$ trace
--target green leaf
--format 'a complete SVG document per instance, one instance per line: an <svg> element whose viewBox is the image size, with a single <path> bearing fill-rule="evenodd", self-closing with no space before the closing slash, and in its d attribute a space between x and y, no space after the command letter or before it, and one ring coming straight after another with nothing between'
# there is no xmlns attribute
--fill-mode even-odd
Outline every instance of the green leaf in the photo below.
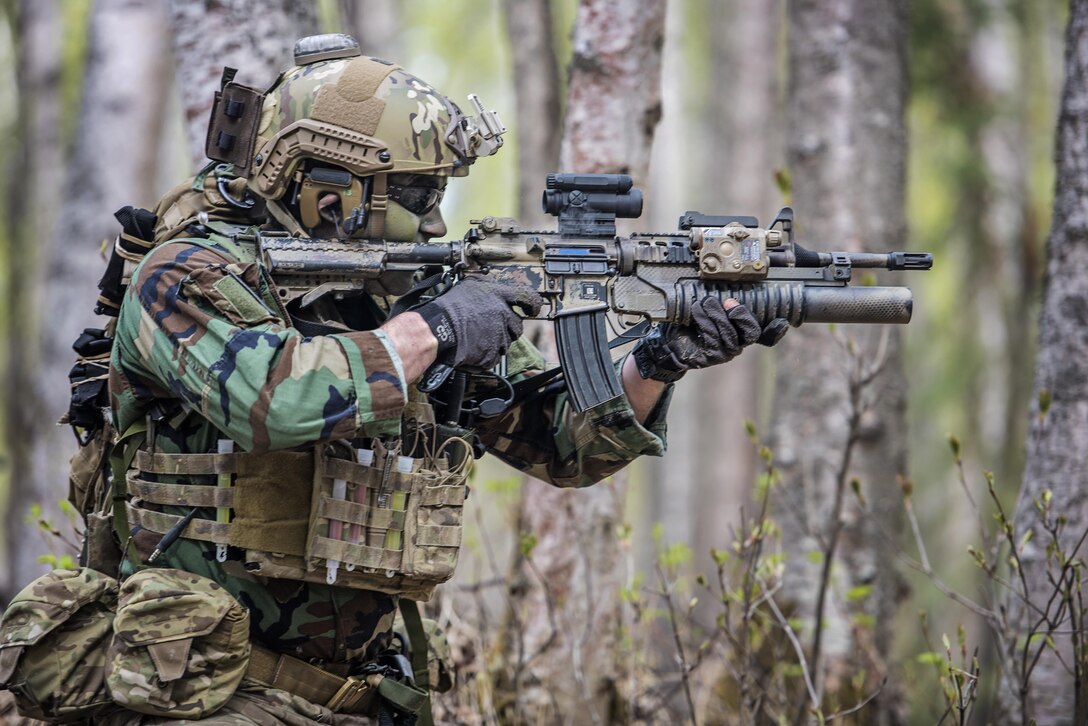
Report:
<svg viewBox="0 0 1088 726"><path fill-rule="evenodd" d="M865 599L871 594L873 589L871 585L862 584L850 588L846 593L846 599L850 602L854 602Z"/></svg>
<svg viewBox="0 0 1088 726"><path fill-rule="evenodd" d="M875 626L876 620L874 616L866 613L859 613L852 616L852 622L856 625L863 628L871 628Z"/></svg>
<svg viewBox="0 0 1088 726"><path fill-rule="evenodd" d="M535 533L527 532L522 534L519 545L521 555L527 558L531 556L538 542L538 540Z"/></svg>
<svg viewBox="0 0 1088 726"><path fill-rule="evenodd" d="M1047 416L1053 401L1053 395L1050 389L1045 389L1045 388L1040 391L1038 399L1039 409L1039 418L1043 419Z"/></svg>

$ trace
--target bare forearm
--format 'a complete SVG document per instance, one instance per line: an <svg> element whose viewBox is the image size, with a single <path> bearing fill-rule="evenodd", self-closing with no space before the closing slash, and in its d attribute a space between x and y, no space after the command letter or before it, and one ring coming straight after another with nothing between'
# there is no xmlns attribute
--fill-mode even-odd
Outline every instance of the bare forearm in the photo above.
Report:
<svg viewBox="0 0 1088 726"><path fill-rule="evenodd" d="M650 379L643 379L639 373L633 357L629 355L624 363L621 374L622 383L637 420L641 423L645 423L667 387L666 383Z"/></svg>
<svg viewBox="0 0 1088 726"><path fill-rule="evenodd" d="M387 321L381 328L389 337L402 363L407 382L412 383L420 379L436 358L438 343L429 326L417 312L406 312Z"/></svg>

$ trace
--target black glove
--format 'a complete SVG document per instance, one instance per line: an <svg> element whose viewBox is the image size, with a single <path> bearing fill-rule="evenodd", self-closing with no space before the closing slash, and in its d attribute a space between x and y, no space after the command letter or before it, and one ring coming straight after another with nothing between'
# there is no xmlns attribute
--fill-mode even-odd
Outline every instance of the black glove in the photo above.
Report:
<svg viewBox="0 0 1088 726"><path fill-rule="evenodd" d="M468 276L437 298L415 309L428 324L438 341L438 360L453 367L468 366L486 369L494 367L506 352L510 343L521 336L523 328L522 318L512 308L517 307L528 316L537 316L544 302L539 294L528 286L502 283L480 276Z"/></svg>
<svg viewBox="0 0 1088 726"><path fill-rule="evenodd" d="M632 352L640 375L644 378L667 382L677 381L687 370L703 368L727 362L739 355L745 347L757 342L766 346L773 346L784 336L790 324L785 319L775 318L763 329L753 314L744 305L738 305L727 311L716 297L708 296L692 306L691 325L683 326L668 323L657 326L643 338Z"/></svg>

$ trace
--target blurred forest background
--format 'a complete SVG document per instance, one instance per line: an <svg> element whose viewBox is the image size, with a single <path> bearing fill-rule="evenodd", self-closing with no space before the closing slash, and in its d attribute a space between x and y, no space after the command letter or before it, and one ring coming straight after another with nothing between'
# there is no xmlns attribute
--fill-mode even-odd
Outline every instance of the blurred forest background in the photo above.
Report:
<svg viewBox="0 0 1088 726"><path fill-rule="evenodd" d="M646 195L646 211L634 230L672 231L685 210L771 217L786 203L797 209L797 240L816 249L931 251L934 270L881 278L914 289L914 321L892 334L818 325L790 333L776 349L753 351L725 367L688 375L678 386L669 417L669 452L589 491L554 492L492 462L476 471L460 571L428 608L448 631L460 669L460 690L438 699L443 718L471 723L568 722L808 723L832 716L853 723L1018 723L1031 712L1043 723L1072 723L1083 698L1085 650L1076 636L1066 656L1057 634L1081 633L1078 564L1063 532L1052 533L1060 574L1049 591L1069 607L1059 614L1030 605L1022 511L1042 513L1038 542L1056 525L1044 484L1021 499L1031 422L1045 419L1055 393L1032 386L1055 183L1055 132L1062 94L1067 25L1085 3L1065 0L635 0L318 0L312 3L173 0L6 0L0 4L0 286L4 373L0 493L4 506L0 599L7 600L41 569L72 563L79 526L62 507L72 435L54 424L67 407L71 340L90 324L103 241L115 236L112 212L126 203L146 207L201 164L196 155L221 65L237 65L241 83L264 88L286 64L295 38L313 32L350 32L368 54L395 60L459 102L476 92L512 131L503 151L451 186L443 207L452 237L486 214L547 225L536 206L547 170L631 171ZM577 91L580 74L605 66L635 75L604 78L629 103L639 137L614 132ZM577 146L611 137L633 157L620 164ZM1015 635L1017 602L1044 624L1034 638ZM1058 663L1028 696L1019 688L1047 668L1048 652Z"/></svg>

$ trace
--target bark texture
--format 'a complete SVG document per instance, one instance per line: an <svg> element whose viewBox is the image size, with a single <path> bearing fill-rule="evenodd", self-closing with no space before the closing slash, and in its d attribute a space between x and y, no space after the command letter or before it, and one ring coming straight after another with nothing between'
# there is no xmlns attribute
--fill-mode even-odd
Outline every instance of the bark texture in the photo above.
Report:
<svg viewBox="0 0 1088 726"><path fill-rule="evenodd" d="M517 607L523 630L521 651L533 657L518 666L520 685L518 692L519 718L531 723L608 723L616 706L618 605L623 573L617 530L622 521L627 481L623 473L591 488L578 491L556 489L531 480L526 488L523 512L536 543L529 556L527 580L546 585L526 591ZM637 185L646 180L650 146L660 112L660 77L665 9L664 0L636 4L607 0L581 0L578 9L560 165L564 171L631 173Z"/></svg>
<svg viewBox="0 0 1088 726"><path fill-rule="evenodd" d="M515 80L516 112L514 127L517 136L518 164L519 222L530 228L554 224L554 218L544 213L539 202L547 174L557 171L560 147L560 89L558 64L553 44L551 6L546 0L510 0L505 5L505 18L512 54Z"/></svg>
<svg viewBox="0 0 1088 726"><path fill-rule="evenodd" d="M97 296L96 283L104 268L100 250L103 239L113 240L118 230L112 213L124 204L152 205L168 58L161 52L165 42L165 9L161 4L129 0L99 0L92 10L80 119L63 184L63 208L52 212L59 221L39 276L35 276L40 294L40 336L27 360L31 367L15 405L26 417L23 428L16 432L31 452L24 469L15 472L15 481L31 483L31 502L56 502L67 496L67 460L76 448L71 432L53 425L69 407L67 374L75 358L70 346L83 328L102 326L92 310ZM15 581L24 583L48 567L38 563L28 570L24 567L12 573ZM37 555L45 549L36 538L15 543Z"/></svg>
<svg viewBox="0 0 1088 726"><path fill-rule="evenodd" d="M60 58L61 18L56 2L19 2L16 36L22 40L18 49L16 74L20 100L17 134L22 143L16 148L7 179L18 180L7 183L7 232L10 243L7 299L11 343L4 355L8 401L5 426L10 463L10 484L5 512L4 574L0 583L0 601L6 602L42 568L35 559L49 549L41 543L36 525L28 520L31 503L42 503L55 516L55 501L63 497L63 480L36 479L31 475L34 458L29 435L42 428L40 411L31 392L34 388L34 374L39 355L37 337L41 320L41 242L52 238L54 214L52 191L61 187L63 180L63 144L60 134Z"/></svg>
<svg viewBox="0 0 1088 726"><path fill-rule="evenodd" d="M259 89L267 88L292 62L294 42L299 38L319 32L313 0L214 0L169 0L170 26L173 33L173 43L189 156L194 170L206 163L204 148L209 116L215 92L219 87L223 66L238 68L237 82Z"/></svg>
<svg viewBox="0 0 1088 726"><path fill-rule="evenodd" d="M1088 527L1088 494L1085 489L1085 457L1088 450L1088 273L1088 133L1088 0L1072 0L1066 39L1066 75L1058 122L1055 157L1057 173L1052 227L1047 245L1046 276L1034 386L1035 399L1021 496L1016 513L1017 536L1034 529L1034 536L1021 555L1026 593L1035 605L1043 607L1055 589L1047 575L1057 576L1058 568L1048 563L1046 549L1053 539L1044 531L1035 503L1051 490L1054 516L1063 515L1068 522L1058 541L1068 557L1084 558L1085 548L1073 551ZM1085 700L1084 621L1065 614L1054 623L1055 607L1048 608L1053 623L1039 626L1040 611L1026 608L1020 596L1011 593L1006 601L1015 635L1024 638L1033 629L1044 633L1051 627L1057 631L1053 636L1066 663L1047 650L1024 683L1022 679L1023 643L1006 643L1007 682L1003 690L1005 723L1073 724L1088 721ZM1078 640L1081 652L1074 655L1073 646ZM1080 683L1072 672L1076 663Z"/></svg>
<svg viewBox="0 0 1088 726"><path fill-rule="evenodd" d="M818 692L837 694L839 704L856 703L875 690L888 670L893 616L904 593L892 551L901 525L901 503L897 477L906 475L905 387L898 330L841 329L833 337L825 326L811 325L792 332L780 347L772 444L783 478L777 510L786 533L787 567L784 595L807 624L803 632ZM906 4L904 0L791 0L789 8L789 159L797 221L795 239L812 248L883 251L902 248L905 240L905 192ZM850 337L867 367L883 359L883 368L862 394L868 408L860 418L848 392L851 369L849 347L835 340ZM863 713L865 723L898 723L900 719L890 683ZM860 692L852 690L848 677L864 669L868 677ZM847 590L862 585L872 588L864 598L846 598ZM866 502L852 495L847 482L857 477ZM825 553L820 562L809 557L813 551Z"/></svg>

